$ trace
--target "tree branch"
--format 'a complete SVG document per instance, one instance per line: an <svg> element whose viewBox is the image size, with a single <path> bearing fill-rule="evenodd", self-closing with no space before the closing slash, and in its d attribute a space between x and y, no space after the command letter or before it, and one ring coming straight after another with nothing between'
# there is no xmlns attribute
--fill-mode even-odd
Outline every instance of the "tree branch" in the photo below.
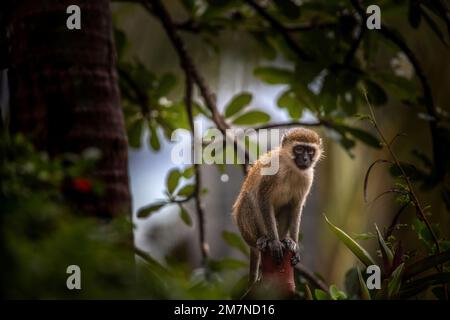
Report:
<svg viewBox="0 0 450 320"><path fill-rule="evenodd" d="M422 87L423 97L425 101L425 105L427 112L433 119L429 123L432 140L433 155L434 163L436 167L436 178L439 182L444 176L446 164L442 163L439 155L441 146L439 145L437 127L437 123L440 117L435 107L431 90L431 87L418 59L403 39L387 26L382 24L380 29L376 29L380 34L398 47L407 57L413 67ZM359 0L351 0L352 5L364 21L366 21L367 16Z"/></svg>
<svg viewBox="0 0 450 320"><path fill-rule="evenodd" d="M219 130L224 134L229 127L216 107L215 98L203 78L198 71L194 64L192 59L187 52L183 42L178 34L170 16L165 8L159 0L149 0L144 3L145 8L155 14L162 24L179 57L181 66L186 72L190 74L193 80L198 87L207 107L210 111L214 122Z"/></svg>
<svg viewBox="0 0 450 320"><path fill-rule="evenodd" d="M296 271L300 274L311 283L318 288L326 292L328 292L328 286L320 279L311 272L307 267L300 263L298 263L295 267Z"/></svg>
<svg viewBox="0 0 450 320"><path fill-rule="evenodd" d="M205 263L207 259L208 255L209 247L206 241L205 232L204 212L200 197L201 185L201 174L199 165L196 163L194 163L195 187L193 194L195 201L196 210L199 223L199 234L200 248L202 256L203 263ZM186 79L185 90L185 101L190 127L192 138L192 155L195 151L195 132L193 110L192 96L193 88L193 82L190 73L186 69L185 75Z"/></svg>

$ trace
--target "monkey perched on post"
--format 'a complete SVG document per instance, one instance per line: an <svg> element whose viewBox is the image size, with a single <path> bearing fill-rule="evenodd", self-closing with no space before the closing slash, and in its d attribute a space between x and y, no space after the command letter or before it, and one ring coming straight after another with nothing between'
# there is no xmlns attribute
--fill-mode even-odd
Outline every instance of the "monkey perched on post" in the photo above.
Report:
<svg viewBox="0 0 450 320"><path fill-rule="evenodd" d="M264 155L252 166L244 182L239 195L233 207L233 217L244 239L251 248L249 280L251 284L258 280L258 270L261 258L260 251L268 250L276 261L281 261L283 257L283 250L289 250L293 252L292 262L293 266L299 262L298 239L301 216L305 200L310 191L314 176L314 168L322 153L322 141L318 134L311 130L303 128L290 129L283 137L280 147L275 149ZM279 165L278 172L272 175L264 175L260 172L273 157L278 157Z"/></svg>

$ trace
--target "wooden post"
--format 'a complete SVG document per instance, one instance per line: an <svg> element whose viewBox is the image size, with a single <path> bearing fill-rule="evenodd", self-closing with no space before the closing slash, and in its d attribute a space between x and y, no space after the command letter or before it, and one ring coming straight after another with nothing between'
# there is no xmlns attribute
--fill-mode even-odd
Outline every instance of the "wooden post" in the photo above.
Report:
<svg viewBox="0 0 450 320"><path fill-rule="evenodd" d="M295 293L294 267L291 262L293 255L291 251L285 249L283 259L279 265L276 262L268 251L261 253L261 268L262 278L261 280L263 285L274 289L279 296L285 298L292 297Z"/></svg>
<svg viewBox="0 0 450 320"><path fill-rule="evenodd" d="M295 295L295 290L294 267L291 262L293 254L290 250L285 250L281 263L277 263L268 250L261 252L261 265L260 267L261 277L260 281L254 284L244 296L243 299L292 299Z"/></svg>

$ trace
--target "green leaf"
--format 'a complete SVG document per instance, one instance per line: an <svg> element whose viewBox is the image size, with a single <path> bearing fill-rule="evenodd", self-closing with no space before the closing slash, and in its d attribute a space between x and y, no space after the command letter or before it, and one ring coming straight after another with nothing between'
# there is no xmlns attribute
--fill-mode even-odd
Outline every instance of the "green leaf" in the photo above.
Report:
<svg viewBox="0 0 450 320"><path fill-rule="evenodd" d="M227 231L223 231L222 236L224 240L229 246L234 248L242 252L244 255L249 256L249 250L247 245L246 244L238 234L231 232Z"/></svg>
<svg viewBox="0 0 450 320"><path fill-rule="evenodd" d="M250 111L233 120L232 123L236 125L242 125L240 126L248 125L261 124L266 123L270 121L270 117L267 113L260 111Z"/></svg>
<svg viewBox="0 0 450 320"><path fill-rule="evenodd" d="M450 261L450 250L435 255L429 256L418 261L410 265L405 268L404 277L407 279L430 269L440 264L446 263L446 262Z"/></svg>
<svg viewBox="0 0 450 320"><path fill-rule="evenodd" d="M296 97L296 93L291 90L287 90L279 97L277 101L277 105L281 108L285 108L288 112L290 117L297 120L301 117L303 112L303 108Z"/></svg>
<svg viewBox="0 0 450 320"><path fill-rule="evenodd" d="M192 195L193 194L195 189L195 185L193 184L188 184L181 188L177 193L178 196L188 197Z"/></svg>
<svg viewBox="0 0 450 320"><path fill-rule="evenodd" d="M166 184L168 191L171 195L174 192L178 185L181 175L180 171L176 168L173 168L169 173L167 177Z"/></svg>
<svg viewBox="0 0 450 320"><path fill-rule="evenodd" d="M336 285L332 284L329 289L330 295L333 301L334 300L343 300L347 299L347 295L342 291L338 289Z"/></svg>
<svg viewBox="0 0 450 320"><path fill-rule="evenodd" d="M375 82L371 80L366 80L365 83L369 99L375 106L378 106L386 104L388 99L387 95L384 89L379 85Z"/></svg>
<svg viewBox="0 0 450 320"><path fill-rule="evenodd" d="M192 222L191 218L189 214L185 209L184 207L180 205L179 207L180 209L179 213L181 218L186 225L191 226L192 226Z"/></svg>
<svg viewBox="0 0 450 320"><path fill-rule="evenodd" d="M141 144L142 133L143 133L144 122L142 118L139 118L130 125L127 131L128 137L129 146L133 148L140 148Z"/></svg>
<svg viewBox="0 0 450 320"><path fill-rule="evenodd" d="M187 179L191 178L194 174L194 166L190 166L188 167L183 171L182 176Z"/></svg>
<svg viewBox="0 0 450 320"><path fill-rule="evenodd" d="M364 300L371 300L371 297L368 289L366 283L363 278L360 270L358 266L357 269L357 270L360 287L361 294L361 298Z"/></svg>
<svg viewBox="0 0 450 320"><path fill-rule="evenodd" d="M176 77L172 74L167 73L162 76L156 89L156 93L158 97L160 97L167 96L173 89L176 85Z"/></svg>
<svg viewBox="0 0 450 320"><path fill-rule="evenodd" d="M254 74L257 77L261 80L269 84L288 84L292 81L294 77L294 73L290 70L273 67L260 67L255 69Z"/></svg>
<svg viewBox="0 0 450 320"><path fill-rule="evenodd" d="M149 216L153 213L157 211L167 204L167 202L161 201L160 201L141 208L138 210L137 217L140 218L145 218Z"/></svg>
<svg viewBox="0 0 450 320"><path fill-rule="evenodd" d="M160 142L158 136L156 127L152 125L149 126L150 131L149 136L149 143L151 148L156 151L159 151L161 147Z"/></svg>
<svg viewBox="0 0 450 320"><path fill-rule="evenodd" d="M394 256L391 250L387 245L385 242L383 237L376 224L375 223L375 227L377 235L379 246L382 254L383 260L385 263L385 267L387 267L385 271L392 266Z"/></svg>
<svg viewBox="0 0 450 320"><path fill-rule="evenodd" d="M359 259L366 267L370 265L376 264L375 262L368 252L362 247L354 240L342 230L331 223L325 215L324 216L326 221L331 230L335 233L338 237Z"/></svg>
<svg viewBox="0 0 450 320"><path fill-rule="evenodd" d="M389 297L393 297L397 295L400 289L401 285L402 276L404 265L404 263L402 263L393 271L389 281L388 288L388 293Z"/></svg>
<svg viewBox="0 0 450 320"><path fill-rule="evenodd" d="M408 298L422 291L427 289L429 286L433 286L441 284L450 283L450 272L444 272L442 273L436 273L407 283L402 286L399 296L402 299Z"/></svg>
<svg viewBox="0 0 450 320"><path fill-rule="evenodd" d="M328 300L330 299L329 294L324 291L320 289L315 289L314 294L317 300Z"/></svg>
<svg viewBox="0 0 450 320"><path fill-rule="evenodd" d="M252 99L252 94L245 92L234 96L233 98L225 108L224 117L228 118L234 115L250 104L250 103Z"/></svg>

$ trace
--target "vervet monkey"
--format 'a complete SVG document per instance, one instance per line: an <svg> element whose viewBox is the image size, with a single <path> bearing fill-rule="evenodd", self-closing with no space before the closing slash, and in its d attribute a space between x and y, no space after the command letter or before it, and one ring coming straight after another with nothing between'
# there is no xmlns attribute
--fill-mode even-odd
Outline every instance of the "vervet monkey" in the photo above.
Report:
<svg viewBox="0 0 450 320"><path fill-rule="evenodd" d="M281 262L283 255L283 250L291 250L294 254L291 261L294 266L299 262L298 236L302 211L306 198L310 191L314 176L314 167L322 155L322 141L318 134L311 130L303 128L296 128L289 131L282 137L281 146L264 155L253 165L249 171L233 208L233 218L239 229L244 239L251 248L249 280L251 284L258 280L258 270L260 262L260 251L269 250L276 261ZM274 157L278 157L279 165L278 172L272 175L262 175L260 170L271 163Z"/></svg>

